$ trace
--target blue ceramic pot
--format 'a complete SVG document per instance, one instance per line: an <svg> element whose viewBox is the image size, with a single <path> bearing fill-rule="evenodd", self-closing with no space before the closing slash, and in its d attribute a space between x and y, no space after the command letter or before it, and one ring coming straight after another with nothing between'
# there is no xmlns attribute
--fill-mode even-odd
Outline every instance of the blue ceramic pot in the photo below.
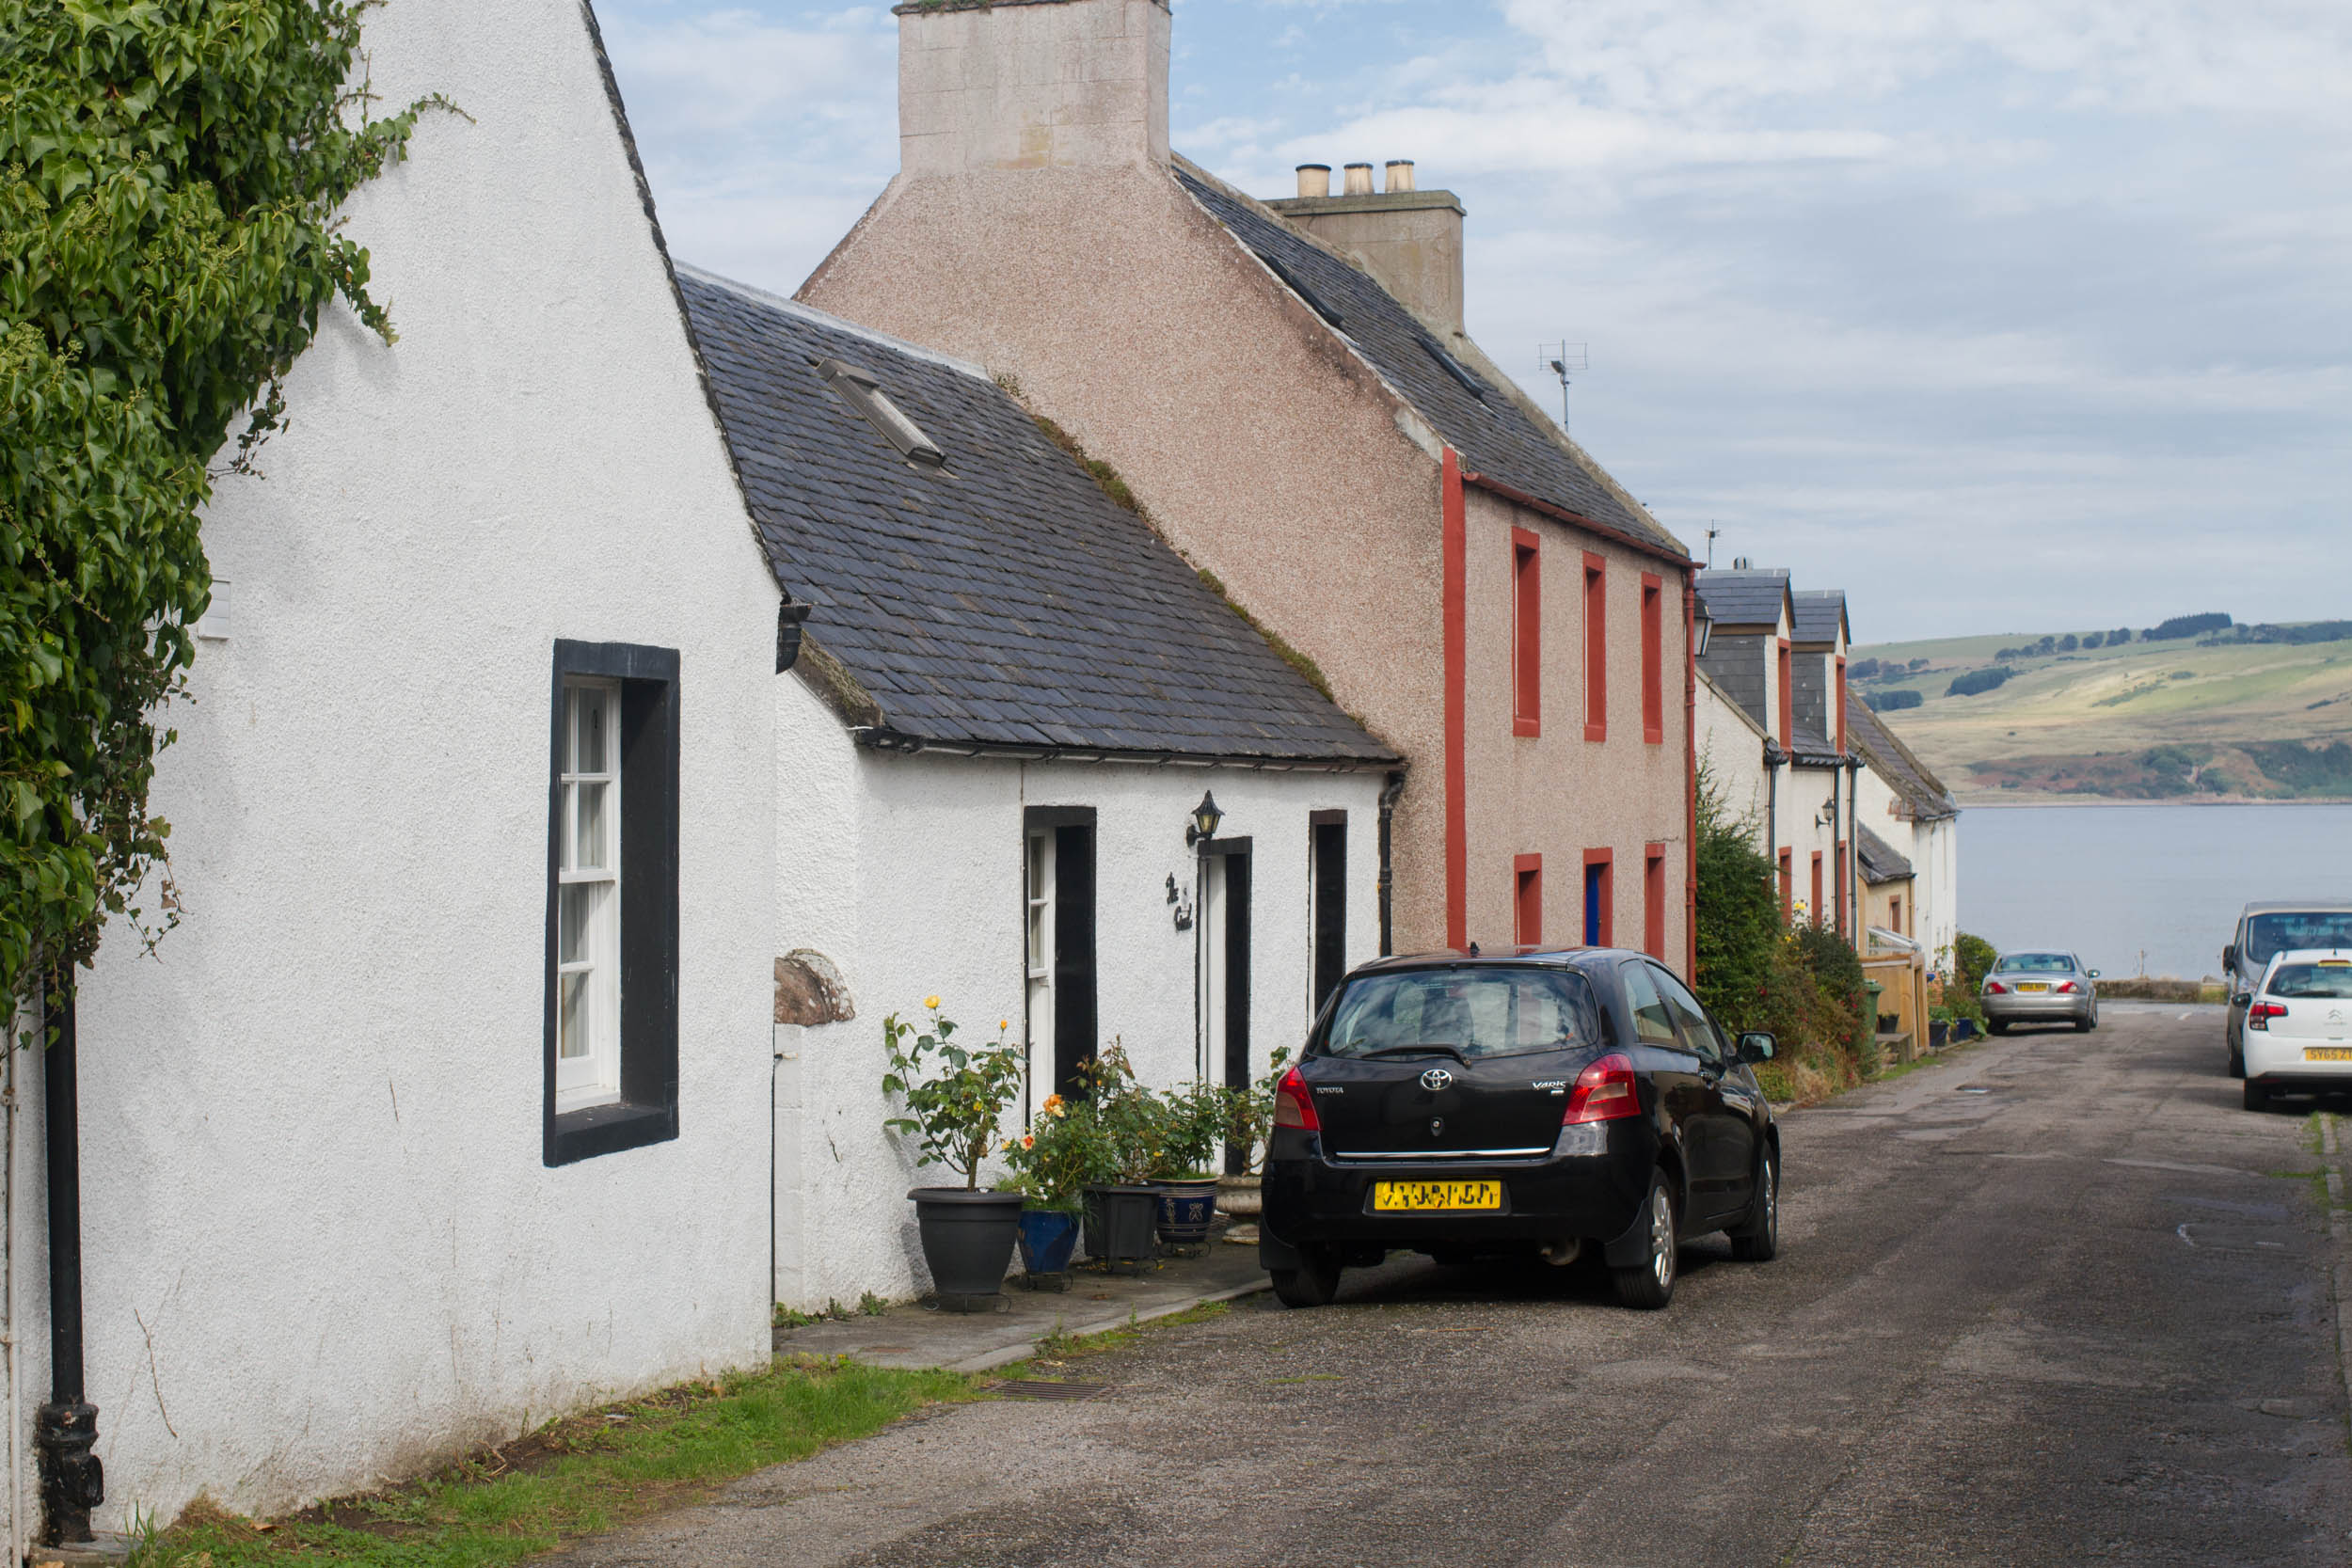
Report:
<svg viewBox="0 0 2352 1568"><path fill-rule="evenodd" d="M1079 1237L1079 1218L1075 1214L1055 1211L1026 1210L1021 1214L1018 1243L1025 1269L1031 1275L1061 1274L1067 1272Z"/></svg>
<svg viewBox="0 0 2352 1568"><path fill-rule="evenodd" d="M1218 1186L1215 1178L1199 1180L1165 1180L1159 1183L1160 1194L1155 1229L1160 1243L1172 1245L1197 1245L1206 1241L1214 1220Z"/></svg>

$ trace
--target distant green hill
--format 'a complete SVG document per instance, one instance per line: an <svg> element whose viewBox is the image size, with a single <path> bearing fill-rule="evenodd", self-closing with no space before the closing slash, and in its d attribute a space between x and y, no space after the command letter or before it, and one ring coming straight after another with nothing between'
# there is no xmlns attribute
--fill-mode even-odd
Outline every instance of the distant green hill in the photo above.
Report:
<svg viewBox="0 0 2352 1568"><path fill-rule="evenodd" d="M1851 654L1856 693L1886 712L1890 722L1963 799L2352 799L2352 622L2226 627L2218 615L2166 623L2153 641L2139 628L2120 643L2112 631L1997 635L1860 646Z"/></svg>

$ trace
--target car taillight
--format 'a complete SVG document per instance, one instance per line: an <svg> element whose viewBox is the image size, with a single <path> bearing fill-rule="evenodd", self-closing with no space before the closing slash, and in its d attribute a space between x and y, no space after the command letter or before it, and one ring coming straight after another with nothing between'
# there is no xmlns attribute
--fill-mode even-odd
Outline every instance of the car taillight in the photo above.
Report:
<svg viewBox="0 0 2352 1568"><path fill-rule="evenodd" d="M1638 1089L1629 1058L1614 1053L1599 1057L1581 1071L1573 1087L1563 1120L1563 1126L1589 1124L1641 1116Z"/></svg>
<svg viewBox="0 0 2352 1568"><path fill-rule="evenodd" d="M2069 980L2058 984L2055 989L2058 993L2076 993L2080 990L2076 982Z"/></svg>
<svg viewBox="0 0 2352 1568"><path fill-rule="evenodd" d="M1311 1091L1297 1067L1292 1067L1279 1083L1276 1090L1274 1122L1277 1127L1292 1128L1311 1132L1320 1132L1319 1118L1313 1103Z"/></svg>
<svg viewBox="0 0 2352 1568"><path fill-rule="evenodd" d="M2288 1008L2280 1004L2266 1002L2257 1002L2248 1008L2247 1027L2266 1032L2268 1020L2288 1016Z"/></svg>
<svg viewBox="0 0 2352 1568"><path fill-rule="evenodd" d="M1996 995L2008 994L2008 988L1997 981L1988 981L1985 988L1986 994Z"/></svg>

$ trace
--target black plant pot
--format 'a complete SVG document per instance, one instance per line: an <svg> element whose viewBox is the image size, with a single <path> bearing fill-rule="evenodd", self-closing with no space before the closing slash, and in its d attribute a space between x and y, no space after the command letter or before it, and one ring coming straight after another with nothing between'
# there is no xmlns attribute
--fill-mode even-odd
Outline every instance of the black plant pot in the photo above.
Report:
<svg viewBox="0 0 2352 1568"><path fill-rule="evenodd" d="M1121 1185L1099 1184L1086 1187L1085 1245L1089 1258L1109 1261L1127 1262L1152 1259L1160 1189L1153 1184Z"/></svg>
<svg viewBox="0 0 2352 1568"><path fill-rule="evenodd" d="M916 1205L923 1250L942 1310L972 1312L994 1310L1011 1258L1025 1200L1023 1194L946 1188L917 1188L908 1194Z"/></svg>

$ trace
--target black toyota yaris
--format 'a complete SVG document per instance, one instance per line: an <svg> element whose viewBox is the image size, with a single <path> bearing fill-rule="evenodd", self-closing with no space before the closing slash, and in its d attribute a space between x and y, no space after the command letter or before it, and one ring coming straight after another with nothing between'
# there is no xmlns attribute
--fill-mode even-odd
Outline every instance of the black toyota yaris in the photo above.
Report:
<svg viewBox="0 0 2352 1568"><path fill-rule="evenodd" d="M1679 979L1644 954L1610 949L1517 949L1480 954L1475 948L1375 961L1352 973L1317 1019L1298 1063L1280 1082L1263 1185L1260 1258L1286 1306L1317 1307L1332 1299L1343 1267L1375 1265L1391 1248L1417 1249L1444 1261L1520 1251L1564 1264L1598 1247L1625 1305L1658 1309L1672 1299L1681 1241L1726 1230L1739 1259L1766 1261L1777 1252L1779 1132L1751 1066L1772 1057L1772 1037L1754 1033L1730 1041Z"/></svg>

